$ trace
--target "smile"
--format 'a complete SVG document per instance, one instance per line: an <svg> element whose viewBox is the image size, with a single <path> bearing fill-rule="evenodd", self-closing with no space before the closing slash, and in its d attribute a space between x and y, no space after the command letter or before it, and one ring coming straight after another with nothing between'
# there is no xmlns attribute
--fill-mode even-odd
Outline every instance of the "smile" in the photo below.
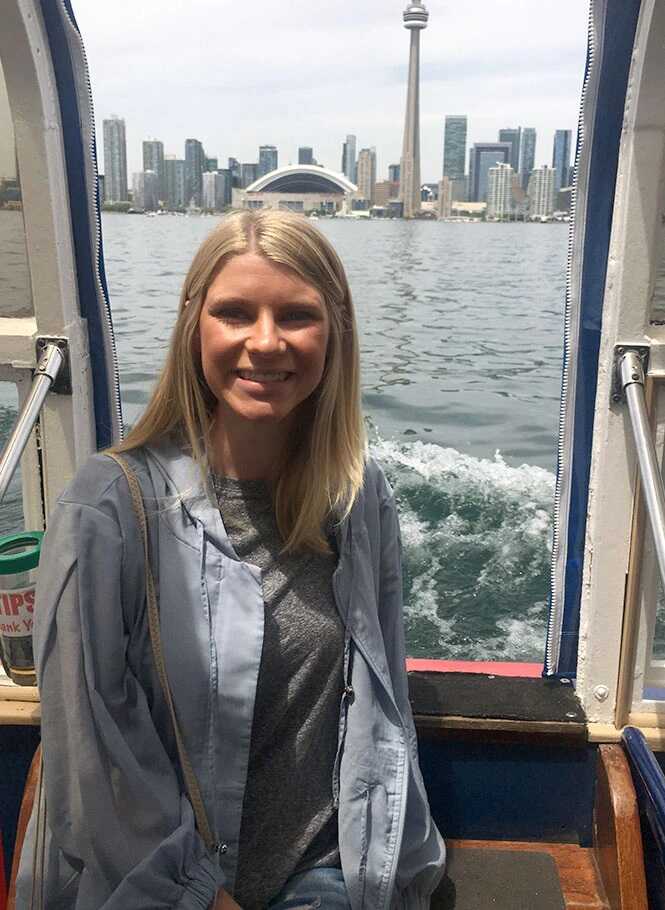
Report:
<svg viewBox="0 0 665 910"><path fill-rule="evenodd" d="M285 371L280 372L274 371L274 372L250 370L237 370L237 374L241 379L258 383L273 382L282 382L288 379L293 373Z"/></svg>

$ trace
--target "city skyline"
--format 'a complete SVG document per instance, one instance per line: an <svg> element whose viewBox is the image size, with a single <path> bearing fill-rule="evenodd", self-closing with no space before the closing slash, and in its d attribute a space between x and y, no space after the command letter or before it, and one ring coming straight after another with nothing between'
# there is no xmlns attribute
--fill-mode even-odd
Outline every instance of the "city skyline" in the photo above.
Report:
<svg viewBox="0 0 665 910"><path fill-rule="evenodd" d="M141 169L141 140L157 135L167 152L180 154L181 137L198 136L209 154L254 162L258 145L268 143L278 146L281 164L297 163L299 145L311 146L318 161L339 172L340 144L348 133L357 136L358 147L376 147L379 175L400 159L408 61L399 20L404 0L368 0L359 8L347 8L322 0L314 10L302 0L294 0L294 15L284 16L277 5L258 0L251 10L204 0L194 6L207 31L204 50L198 41L182 43L182 11L177 4L159 8L150 0L138 7L121 0L112 9L86 0L73 1L88 54L98 126L115 112L127 122L128 172ZM575 129L586 49L586 9L574 0L508 3L479 1L470 11L430 1L431 22L421 57L421 174L423 182L440 179L444 116L464 111L469 117L468 142L495 141L499 129L527 124L539 132L535 165L550 163L554 130ZM552 20L549 29L533 30L533 18ZM271 41L257 37L255 26L258 17ZM285 54L282 48L299 46L303 53ZM366 53L369 33L372 53Z"/></svg>

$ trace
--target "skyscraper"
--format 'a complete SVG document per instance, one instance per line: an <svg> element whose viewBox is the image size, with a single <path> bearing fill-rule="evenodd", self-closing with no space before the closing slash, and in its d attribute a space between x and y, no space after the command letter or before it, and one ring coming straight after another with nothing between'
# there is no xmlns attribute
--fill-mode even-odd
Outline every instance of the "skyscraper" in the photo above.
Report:
<svg viewBox="0 0 665 910"><path fill-rule="evenodd" d="M352 183L356 183L356 136L350 133L343 144L342 159L342 172Z"/></svg>
<svg viewBox="0 0 665 910"><path fill-rule="evenodd" d="M222 171L207 172L203 174L202 183L202 206L205 210L212 211L222 211L227 203L227 184L229 179L228 170Z"/></svg>
<svg viewBox="0 0 665 910"><path fill-rule="evenodd" d="M528 187L529 179L535 163L536 137L536 132L535 128L522 128L519 168L522 186L526 190Z"/></svg>
<svg viewBox="0 0 665 910"><path fill-rule="evenodd" d="M114 117L103 121L105 175L105 193L107 202L127 201L128 197L126 147L125 124L124 119Z"/></svg>
<svg viewBox="0 0 665 910"><path fill-rule="evenodd" d="M403 218L413 218L419 214L421 207L419 95L420 32L427 27L429 14L421 0L411 0L403 14L403 25L410 33L410 46L409 69L405 123L402 154L400 165L400 196Z"/></svg>
<svg viewBox="0 0 665 910"><path fill-rule="evenodd" d="M240 166L240 185L242 188L246 188L256 181L259 177L259 163L242 163Z"/></svg>
<svg viewBox="0 0 665 910"><path fill-rule="evenodd" d="M157 176L159 198L162 200L166 199L166 188L164 158L164 149L163 142L156 140L144 140L142 144L143 160L143 171L153 171Z"/></svg>
<svg viewBox="0 0 665 910"><path fill-rule="evenodd" d="M228 169L231 174L232 187L240 187L240 170L241 166L239 161L233 157L228 157Z"/></svg>
<svg viewBox="0 0 665 910"><path fill-rule="evenodd" d="M521 132L521 127L515 128L507 128L499 130L498 139L499 142L510 142L512 147L509 162L515 172L519 172L520 156Z"/></svg>
<svg viewBox="0 0 665 910"><path fill-rule="evenodd" d="M202 199L202 176L205 169L206 157L201 141L191 138L185 141L185 193L187 206L193 200L195 205L200 206Z"/></svg>
<svg viewBox="0 0 665 910"><path fill-rule="evenodd" d="M474 143L470 153L469 195L471 201L482 202L487 200L488 180L489 169L500 163L508 163L512 147L510 143Z"/></svg>
<svg viewBox="0 0 665 910"><path fill-rule="evenodd" d="M164 161L166 192L165 198L169 209L179 209L185 207L186 203L185 196L185 161L172 155L166 155Z"/></svg>
<svg viewBox="0 0 665 910"><path fill-rule="evenodd" d="M467 115L446 115L445 119L444 138L443 175L454 181L465 177L465 168L467 133Z"/></svg>
<svg viewBox="0 0 665 910"><path fill-rule="evenodd" d="M528 192L529 206L529 213L532 218L541 219L553 215L555 194L554 190L555 180L555 170L546 165L533 170L529 182Z"/></svg>
<svg viewBox="0 0 665 910"><path fill-rule="evenodd" d="M159 206L158 197L159 186L158 179L158 175L152 170L133 173L133 207L136 209L142 209L146 211L153 211L157 210Z"/></svg>
<svg viewBox="0 0 665 910"><path fill-rule="evenodd" d="M361 150L358 156L357 169L357 182L359 195L373 204L375 200L376 178L376 152L375 148L366 148Z"/></svg>
<svg viewBox="0 0 665 910"><path fill-rule="evenodd" d="M278 149L273 145L261 145L259 149L258 176L263 176L277 169L278 167Z"/></svg>
<svg viewBox="0 0 665 910"><path fill-rule="evenodd" d="M488 175L487 208L487 219L503 220L511 217L513 208L513 195L512 188L514 171L510 163L502 163L489 168Z"/></svg>
<svg viewBox="0 0 665 910"><path fill-rule="evenodd" d="M555 171L555 193L559 191L562 187L569 185L570 156L571 150L572 130L556 130L554 136L552 166Z"/></svg>
<svg viewBox="0 0 665 910"><path fill-rule="evenodd" d="M310 147L299 147L298 152L298 164L303 165L309 165L313 164L314 160L313 155L313 149Z"/></svg>

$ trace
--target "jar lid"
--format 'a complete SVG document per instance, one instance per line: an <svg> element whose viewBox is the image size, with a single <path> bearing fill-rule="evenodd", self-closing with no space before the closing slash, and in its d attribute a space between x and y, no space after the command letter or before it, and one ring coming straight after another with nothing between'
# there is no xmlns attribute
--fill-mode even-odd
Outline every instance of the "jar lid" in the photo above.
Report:
<svg viewBox="0 0 665 910"><path fill-rule="evenodd" d="M23 532L18 534L0 537L0 575L4 575L28 571L38 566L42 539L45 532L36 531L32 532Z"/></svg>

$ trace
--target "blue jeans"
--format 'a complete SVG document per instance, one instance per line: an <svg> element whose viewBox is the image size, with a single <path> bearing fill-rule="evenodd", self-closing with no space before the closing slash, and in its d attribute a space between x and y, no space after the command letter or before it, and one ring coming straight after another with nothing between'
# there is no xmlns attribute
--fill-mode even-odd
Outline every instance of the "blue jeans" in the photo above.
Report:
<svg viewBox="0 0 665 910"><path fill-rule="evenodd" d="M269 910L320 910L350 910L350 905L342 874L341 869L332 867L319 867L304 872L291 877L277 896L271 900L268 906Z"/></svg>

